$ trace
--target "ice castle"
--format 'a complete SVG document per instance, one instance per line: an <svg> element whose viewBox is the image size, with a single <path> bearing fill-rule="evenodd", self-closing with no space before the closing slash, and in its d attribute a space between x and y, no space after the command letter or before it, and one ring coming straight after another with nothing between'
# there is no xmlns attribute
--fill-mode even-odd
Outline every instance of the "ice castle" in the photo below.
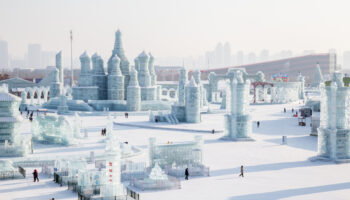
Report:
<svg viewBox="0 0 350 200"><path fill-rule="evenodd" d="M31 138L25 138L21 135L20 130L21 123L22 119L21 115L19 113L19 108L21 99L13 95L8 93L7 85L1 85L0 88L0 148L0 156L24 156L27 154L32 153L32 145Z"/></svg>
<svg viewBox="0 0 350 200"><path fill-rule="evenodd" d="M96 53L90 57L85 51L80 57L81 65L81 73L78 82L78 86L73 87L73 100L82 100L95 110L101 110L105 109L112 110L119 110L134 111L147 110L170 109L170 105L165 102L159 102L161 86L157 86L156 75L154 68L154 57L144 51L136 58L134 60L135 66L131 67L129 62L124 53L121 37L121 32L118 30L115 35L115 42L113 51L111 56L107 63L107 72L105 72L103 64L103 59Z"/></svg>
<svg viewBox="0 0 350 200"><path fill-rule="evenodd" d="M325 87L324 88L324 84L321 84L321 103L320 126L318 129L318 155L317 159L323 159L332 160L338 162L350 162L350 123L349 125L350 115L349 113L350 109L350 88L344 86L343 79L343 74L339 72L335 72L333 75L333 79L330 85Z"/></svg>

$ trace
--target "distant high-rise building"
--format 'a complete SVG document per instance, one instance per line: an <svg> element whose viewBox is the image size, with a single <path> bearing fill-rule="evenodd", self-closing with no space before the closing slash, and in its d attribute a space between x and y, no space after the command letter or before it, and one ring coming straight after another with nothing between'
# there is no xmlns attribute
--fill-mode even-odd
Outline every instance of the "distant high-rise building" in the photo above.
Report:
<svg viewBox="0 0 350 200"><path fill-rule="evenodd" d="M41 67L41 45L39 44L29 44L28 47L28 67L32 68L36 68Z"/></svg>
<svg viewBox="0 0 350 200"><path fill-rule="evenodd" d="M260 61L260 62L264 62L268 60L269 60L269 51L265 49L263 49L260 53L260 59L259 57Z"/></svg>
<svg viewBox="0 0 350 200"><path fill-rule="evenodd" d="M50 51L42 51L41 54L41 65L42 67L53 66L55 65L55 58L56 52Z"/></svg>
<svg viewBox="0 0 350 200"><path fill-rule="evenodd" d="M247 58L248 64L255 63L256 63L256 54L254 52L250 52L252 53L249 53Z"/></svg>
<svg viewBox="0 0 350 200"><path fill-rule="evenodd" d="M243 51L241 51L237 52L237 53L236 57L237 55L236 63L238 66L241 65L245 64L244 63L244 55Z"/></svg>
<svg viewBox="0 0 350 200"><path fill-rule="evenodd" d="M0 68L7 68L8 66L8 45L7 41L0 40Z"/></svg>
<svg viewBox="0 0 350 200"><path fill-rule="evenodd" d="M345 51L343 54L343 69L350 69L350 51Z"/></svg>
<svg viewBox="0 0 350 200"><path fill-rule="evenodd" d="M230 66L232 64L231 61L231 47L229 43L227 41L224 46L224 67Z"/></svg>
<svg viewBox="0 0 350 200"><path fill-rule="evenodd" d="M224 65L224 48L222 44L223 43L218 43L215 50L215 67L223 67Z"/></svg>

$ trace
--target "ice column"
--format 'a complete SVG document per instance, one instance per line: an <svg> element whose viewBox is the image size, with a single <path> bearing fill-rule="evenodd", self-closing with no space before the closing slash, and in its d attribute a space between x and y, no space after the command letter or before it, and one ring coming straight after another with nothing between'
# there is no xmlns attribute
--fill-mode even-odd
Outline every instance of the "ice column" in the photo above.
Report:
<svg viewBox="0 0 350 200"><path fill-rule="evenodd" d="M200 89L198 85L196 83L193 77L192 77L191 81L187 84L185 88L186 96L186 103L185 107L186 117L186 122L193 123L198 123L201 121L200 110Z"/></svg>
<svg viewBox="0 0 350 200"><path fill-rule="evenodd" d="M127 89L127 110L130 111L139 111L141 108L141 94L140 89L137 78L137 72L135 68L132 68L130 74L130 78L129 85Z"/></svg>

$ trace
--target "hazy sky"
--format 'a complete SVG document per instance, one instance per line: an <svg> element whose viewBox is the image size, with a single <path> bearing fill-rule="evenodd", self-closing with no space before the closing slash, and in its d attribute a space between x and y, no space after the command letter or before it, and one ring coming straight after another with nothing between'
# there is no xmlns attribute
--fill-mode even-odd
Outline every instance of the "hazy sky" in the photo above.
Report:
<svg viewBox="0 0 350 200"><path fill-rule="evenodd" d="M106 59L110 54L113 47L115 31L119 28L122 32L125 51L130 61L143 50L151 51L155 57L183 57L191 55L201 55L207 50L215 49L216 43L227 41L231 43L232 51L242 50L247 51L259 51L265 48L273 52L288 49L295 51L310 49L327 52L331 48L336 48L338 52L350 49L350 0L344 0L185 0L0 0L0 38L8 41L10 55L23 56L27 50L28 43L40 43L43 49L54 51L63 50L65 56L69 56L69 30L73 29L74 37L74 55L78 56L86 49L90 55L96 51Z"/></svg>

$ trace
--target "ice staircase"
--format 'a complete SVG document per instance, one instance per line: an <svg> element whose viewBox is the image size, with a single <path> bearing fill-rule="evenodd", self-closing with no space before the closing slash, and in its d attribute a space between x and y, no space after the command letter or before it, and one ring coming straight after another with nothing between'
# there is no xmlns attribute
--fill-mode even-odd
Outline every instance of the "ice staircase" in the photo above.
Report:
<svg viewBox="0 0 350 200"><path fill-rule="evenodd" d="M167 122L171 124L178 124L179 122L175 115L169 114L165 116Z"/></svg>

